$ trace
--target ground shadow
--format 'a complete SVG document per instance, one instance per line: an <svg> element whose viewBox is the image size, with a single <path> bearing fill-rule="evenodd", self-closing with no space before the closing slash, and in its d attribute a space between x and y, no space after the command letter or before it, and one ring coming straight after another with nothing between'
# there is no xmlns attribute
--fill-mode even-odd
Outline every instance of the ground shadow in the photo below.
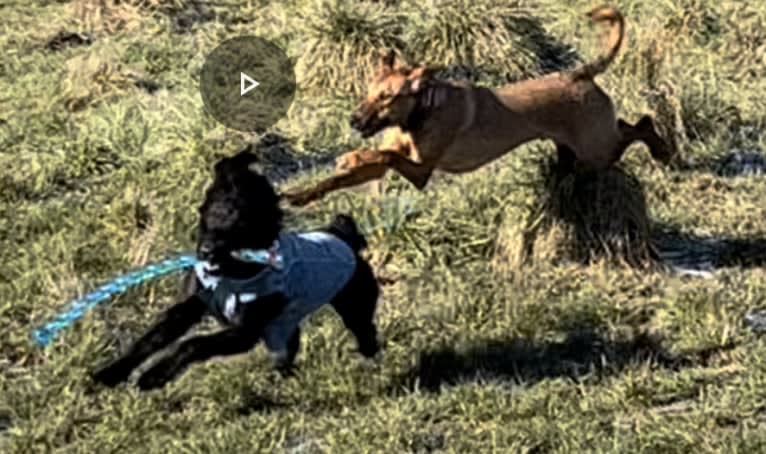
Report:
<svg viewBox="0 0 766 454"><path fill-rule="evenodd" d="M284 136L274 133L266 133L257 142L246 145L242 150L256 155L256 168L274 184L279 184L296 175L315 169L333 167L337 155L328 153L316 156L301 156L292 146L289 140Z"/></svg>
<svg viewBox="0 0 766 454"><path fill-rule="evenodd" d="M247 416L255 413L264 414L287 409L296 410L307 416L316 416L324 414L341 414L350 407L358 407L367 405L374 396L368 394L358 395L350 395L348 399L336 399L313 396L306 398L285 397L277 398L267 392L257 392L249 388L242 388L240 402L232 408L233 412L241 416ZM275 387L283 386L285 380L290 380L295 378L283 377L275 382Z"/></svg>
<svg viewBox="0 0 766 454"><path fill-rule="evenodd" d="M498 340L483 340L459 351L447 346L421 353L415 366L395 379L391 384L392 389L412 391L416 388L430 392L438 392L441 387L480 380L495 379L506 380L528 384L551 378L567 377L575 380L587 376L598 379L618 374L629 366L647 362L658 368L675 370L696 365L702 365L719 352L733 348L728 346L674 355L661 346L660 339L647 335L640 335L630 340L610 341L593 330L587 329L570 333L565 340L558 342L537 343L522 339Z"/></svg>
<svg viewBox="0 0 766 454"><path fill-rule="evenodd" d="M653 240L661 259L666 263L673 266L686 269L705 271L712 271L719 268L730 268L734 267L747 268L766 267L766 237L738 237L740 238L701 236L682 232L677 228L659 224L654 227Z"/></svg>
<svg viewBox="0 0 766 454"><path fill-rule="evenodd" d="M737 149L723 156L713 157L688 157L673 163L673 171L680 172L701 172L713 174L719 177L726 178L741 178L761 176L766 176L766 152L757 149L743 150Z"/></svg>
<svg viewBox="0 0 766 454"><path fill-rule="evenodd" d="M542 74L546 74L573 68L581 60L574 47L559 42L547 32L540 19L528 16L515 16L506 19L506 27L518 36L524 36L526 45L533 51L538 58L538 71Z"/></svg>
<svg viewBox="0 0 766 454"><path fill-rule="evenodd" d="M249 389L242 390L241 402L242 403L235 408L236 413L242 416L246 416L255 413L265 413L291 407L286 403L277 401L269 397L256 393Z"/></svg>

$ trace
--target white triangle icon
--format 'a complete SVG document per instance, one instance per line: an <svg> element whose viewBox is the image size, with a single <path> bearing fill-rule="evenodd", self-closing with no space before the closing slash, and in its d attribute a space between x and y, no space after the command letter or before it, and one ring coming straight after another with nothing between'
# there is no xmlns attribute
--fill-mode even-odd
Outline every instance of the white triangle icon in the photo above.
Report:
<svg viewBox="0 0 766 454"><path fill-rule="evenodd" d="M247 93L260 85L260 83L255 80L244 73L240 71L240 95L243 96Z"/></svg>

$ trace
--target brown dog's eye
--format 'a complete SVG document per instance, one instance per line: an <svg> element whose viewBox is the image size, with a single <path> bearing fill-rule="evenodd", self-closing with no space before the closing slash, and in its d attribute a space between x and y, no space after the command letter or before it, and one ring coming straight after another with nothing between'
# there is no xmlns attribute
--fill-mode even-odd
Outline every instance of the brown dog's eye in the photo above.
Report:
<svg viewBox="0 0 766 454"><path fill-rule="evenodd" d="M378 102L384 105L388 105L389 104L396 98L396 94L390 93L385 93L380 96Z"/></svg>

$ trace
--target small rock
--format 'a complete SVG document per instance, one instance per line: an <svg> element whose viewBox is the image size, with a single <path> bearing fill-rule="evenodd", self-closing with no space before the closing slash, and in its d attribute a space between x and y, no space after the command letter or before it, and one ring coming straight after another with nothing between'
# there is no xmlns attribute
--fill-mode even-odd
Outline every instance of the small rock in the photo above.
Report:
<svg viewBox="0 0 766 454"><path fill-rule="evenodd" d="M10 416L6 415L0 415L0 434L8 430L12 427L12 421Z"/></svg>
<svg viewBox="0 0 766 454"><path fill-rule="evenodd" d="M745 315L744 320L747 325L753 330L758 333L762 333L766 332L766 310L760 310L762 311L752 312Z"/></svg>
<svg viewBox="0 0 766 454"><path fill-rule="evenodd" d="M93 38L87 34L61 31L48 41L45 47L49 50L54 51L60 51L68 47L72 47L85 45L89 45L93 43Z"/></svg>

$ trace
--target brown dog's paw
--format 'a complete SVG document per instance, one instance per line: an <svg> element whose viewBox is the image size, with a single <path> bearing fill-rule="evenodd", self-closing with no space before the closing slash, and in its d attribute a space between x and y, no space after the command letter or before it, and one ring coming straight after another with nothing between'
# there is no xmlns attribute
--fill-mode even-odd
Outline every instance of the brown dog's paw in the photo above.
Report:
<svg viewBox="0 0 766 454"><path fill-rule="evenodd" d="M322 195L315 192L309 191L301 191L297 192L291 192L283 193L282 196L290 205L300 207L307 205L312 202L320 198Z"/></svg>
<svg viewBox="0 0 766 454"><path fill-rule="evenodd" d="M336 159L336 172L341 172L348 171L359 166L361 162L358 152L350 152L344 154L340 156Z"/></svg>
<svg viewBox="0 0 766 454"><path fill-rule="evenodd" d="M363 150L356 150L343 154L336 159L336 171L340 172L352 170L363 166L367 164L379 163L380 159L380 153L375 150L361 149Z"/></svg>

